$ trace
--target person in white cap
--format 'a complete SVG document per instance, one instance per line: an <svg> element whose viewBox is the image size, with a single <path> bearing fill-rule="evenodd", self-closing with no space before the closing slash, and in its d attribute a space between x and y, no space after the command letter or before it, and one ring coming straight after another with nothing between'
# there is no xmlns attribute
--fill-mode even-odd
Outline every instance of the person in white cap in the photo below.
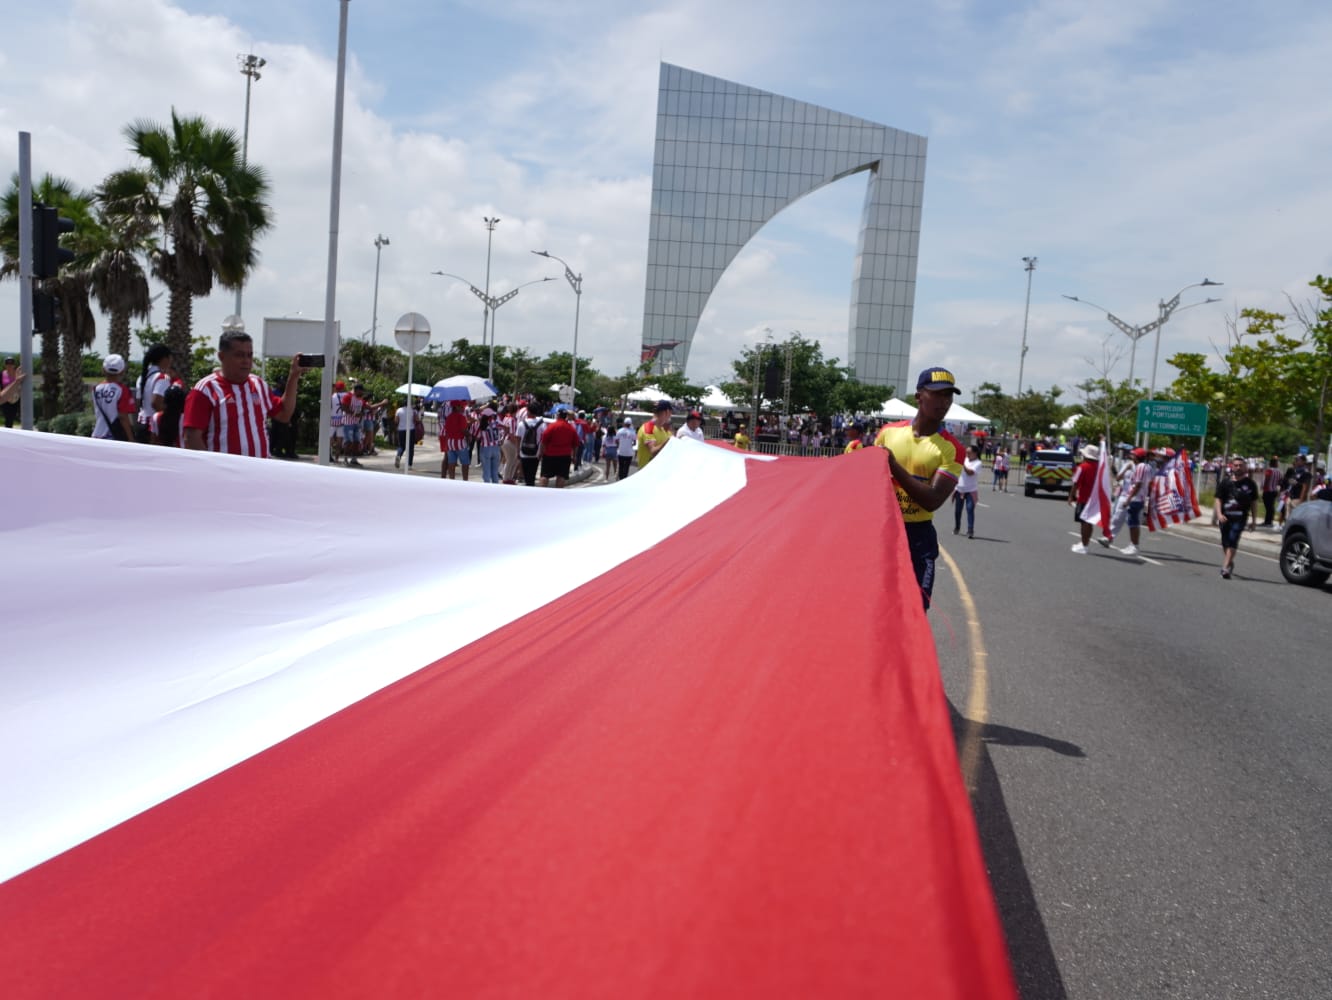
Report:
<svg viewBox="0 0 1332 1000"><path fill-rule="evenodd" d="M96 421L92 434L93 438L127 441L133 440L134 430L131 417L137 410L132 394L122 382L127 365L124 357L118 354L111 354L103 362L104 380L93 387L92 392Z"/></svg>
<svg viewBox="0 0 1332 1000"><path fill-rule="evenodd" d="M1075 521L1079 524L1081 542L1072 545L1072 551L1077 554L1087 554L1093 531L1093 523L1081 521L1081 515L1086 505L1090 500L1096 485L1099 457L1099 446L1089 444L1082 448L1081 455L1083 460L1075 470L1070 489L1068 503L1074 506Z"/></svg>
<svg viewBox="0 0 1332 1000"><path fill-rule="evenodd" d="M618 459L618 479L622 480L628 477L630 473L630 468L635 456L637 447L637 436L634 430L632 419L627 416L623 418L622 426L616 433L618 445L617 455Z"/></svg>

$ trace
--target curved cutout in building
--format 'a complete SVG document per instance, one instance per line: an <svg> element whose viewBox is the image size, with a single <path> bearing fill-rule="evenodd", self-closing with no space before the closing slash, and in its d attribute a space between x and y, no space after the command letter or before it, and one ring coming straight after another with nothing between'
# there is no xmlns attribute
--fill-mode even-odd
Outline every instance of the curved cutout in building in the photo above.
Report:
<svg viewBox="0 0 1332 1000"><path fill-rule="evenodd" d="M661 67L654 162L642 354L658 370L684 370L700 317L723 272L753 235L782 209L803 195L855 173L868 171L869 179L853 269L847 361L862 381L904 389L907 384L926 151L926 138L665 63Z"/></svg>

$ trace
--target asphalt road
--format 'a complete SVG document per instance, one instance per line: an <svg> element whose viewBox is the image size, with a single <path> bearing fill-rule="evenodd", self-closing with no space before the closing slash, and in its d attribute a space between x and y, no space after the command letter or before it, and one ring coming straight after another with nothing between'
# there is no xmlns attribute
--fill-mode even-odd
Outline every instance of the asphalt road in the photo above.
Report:
<svg viewBox="0 0 1332 1000"><path fill-rule="evenodd" d="M1144 535L1143 561L1093 547L1087 557L1072 554L1072 511L1060 500L981 491L975 540L951 535L951 505L937 514L943 548L958 570L941 566L931 620L981 834L1023 998L1332 998L1332 781L1329 777L1332 667L1328 653L1332 587L1298 588L1282 581L1271 545L1261 557L1241 543L1235 579L1220 580L1218 544L1177 531Z"/></svg>

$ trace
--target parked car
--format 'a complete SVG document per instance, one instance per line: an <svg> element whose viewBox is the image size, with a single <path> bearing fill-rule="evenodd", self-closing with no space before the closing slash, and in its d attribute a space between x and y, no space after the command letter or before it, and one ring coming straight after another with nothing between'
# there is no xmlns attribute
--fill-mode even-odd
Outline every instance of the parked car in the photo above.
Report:
<svg viewBox="0 0 1332 1000"><path fill-rule="evenodd" d="M1025 497L1033 497L1038 489L1058 493L1067 493L1071 488L1074 465L1074 457L1070 452L1063 450L1036 450L1028 460L1025 471L1024 492Z"/></svg>
<svg viewBox="0 0 1332 1000"><path fill-rule="evenodd" d="M1300 505L1288 516L1284 527L1280 555L1280 570L1288 582L1307 585L1322 585L1332 574L1332 500L1310 500Z"/></svg>

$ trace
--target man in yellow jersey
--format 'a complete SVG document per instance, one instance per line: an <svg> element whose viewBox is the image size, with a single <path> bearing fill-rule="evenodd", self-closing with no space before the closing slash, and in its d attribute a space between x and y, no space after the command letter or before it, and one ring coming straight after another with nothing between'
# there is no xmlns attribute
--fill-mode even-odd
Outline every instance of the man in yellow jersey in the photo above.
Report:
<svg viewBox="0 0 1332 1000"><path fill-rule="evenodd" d="M864 434L864 428L862 424L858 422L852 425L848 428L847 433L849 439L844 448L844 454L851 454L865 447L863 438Z"/></svg>
<svg viewBox="0 0 1332 1000"><path fill-rule="evenodd" d="M655 407L653 419L646 422L639 428L637 435L637 460L640 472L672 438L672 413L673 407L671 401L663 399Z"/></svg>
<svg viewBox="0 0 1332 1000"><path fill-rule="evenodd" d="M938 542L932 521L933 513L949 499L961 474L964 449L961 443L942 429L942 422L959 391L950 370L933 366L919 373L916 392L917 412L912 420L889 424L880 431L873 444L888 451L888 461L904 523L914 572L920 586L925 609L930 607Z"/></svg>

